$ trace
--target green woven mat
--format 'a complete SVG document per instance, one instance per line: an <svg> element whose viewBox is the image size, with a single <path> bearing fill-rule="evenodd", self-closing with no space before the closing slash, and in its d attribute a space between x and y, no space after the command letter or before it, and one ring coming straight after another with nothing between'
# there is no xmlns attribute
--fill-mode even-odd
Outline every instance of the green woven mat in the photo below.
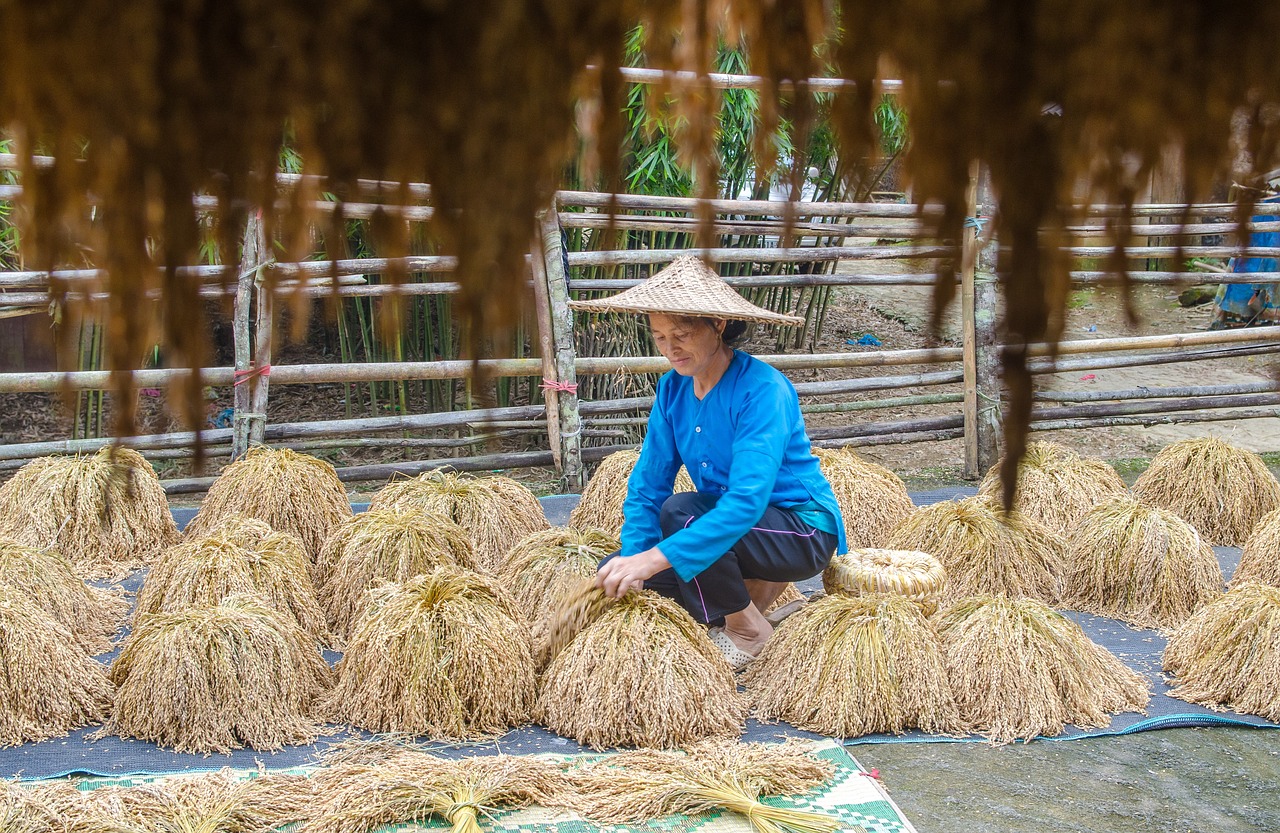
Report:
<svg viewBox="0 0 1280 833"><path fill-rule="evenodd" d="M880 785L864 773L855 759L837 741L814 742L813 754L836 765L832 780L805 795L762 799L768 804L823 813L840 819L850 831L862 830L868 833L914 833L914 829ZM481 821L485 829L496 833L590 833L601 829L618 833L633 830L673 833L750 833L752 829L744 817L733 813L715 812L692 816L677 815L634 826L602 826L593 824L571 814L539 807L531 807L498 813ZM78 788L88 790L107 785L128 786L156 782L172 775L110 777L71 777ZM383 831L435 830L450 827L444 821L433 821L382 827ZM306 769L272 771L305 774ZM243 771L243 777L253 777L253 772ZM27 787L39 782L25 782Z"/></svg>

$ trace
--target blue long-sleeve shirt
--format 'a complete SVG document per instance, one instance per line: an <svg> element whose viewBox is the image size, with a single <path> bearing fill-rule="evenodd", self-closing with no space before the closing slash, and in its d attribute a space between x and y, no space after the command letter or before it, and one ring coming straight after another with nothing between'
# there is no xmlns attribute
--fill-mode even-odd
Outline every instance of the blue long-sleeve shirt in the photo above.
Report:
<svg viewBox="0 0 1280 833"><path fill-rule="evenodd" d="M689 581L723 555L758 522L769 506L806 511L818 527L837 534L840 554L847 551L843 522L835 496L811 450L795 390L788 379L768 364L736 350L728 369L701 401L694 394L693 379L670 371L660 379L641 454L629 478L621 542L624 557L658 546L682 580ZM658 518L662 504L673 492L675 475L683 462L698 491L721 494L716 506L689 526L662 540Z"/></svg>

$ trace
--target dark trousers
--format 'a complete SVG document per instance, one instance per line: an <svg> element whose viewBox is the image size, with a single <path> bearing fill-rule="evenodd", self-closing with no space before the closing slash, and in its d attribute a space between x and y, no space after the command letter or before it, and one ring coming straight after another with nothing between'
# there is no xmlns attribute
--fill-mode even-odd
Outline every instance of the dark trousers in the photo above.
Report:
<svg viewBox="0 0 1280 833"><path fill-rule="evenodd" d="M793 582L810 578L825 570L839 542L836 535L812 528L789 510L769 507L756 525L729 550L689 582L682 581L673 569L664 570L647 580L644 586L676 601L700 623L717 623L726 615L743 610L752 603L743 579L753 579L774 582ZM686 492L675 494L664 502L660 514L660 525L664 539L687 526L714 508L719 496L711 493Z"/></svg>

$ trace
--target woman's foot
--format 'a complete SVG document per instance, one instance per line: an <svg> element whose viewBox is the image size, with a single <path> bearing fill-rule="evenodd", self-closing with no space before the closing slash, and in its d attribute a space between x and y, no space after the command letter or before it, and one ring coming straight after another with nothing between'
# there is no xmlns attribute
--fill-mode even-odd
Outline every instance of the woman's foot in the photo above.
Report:
<svg viewBox="0 0 1280 833"><path fill-rule="evenodd" d="M737 613L726 614L724 632L738 649L749 655L756 656L773 633L773 627L753 603Z"/></svg>

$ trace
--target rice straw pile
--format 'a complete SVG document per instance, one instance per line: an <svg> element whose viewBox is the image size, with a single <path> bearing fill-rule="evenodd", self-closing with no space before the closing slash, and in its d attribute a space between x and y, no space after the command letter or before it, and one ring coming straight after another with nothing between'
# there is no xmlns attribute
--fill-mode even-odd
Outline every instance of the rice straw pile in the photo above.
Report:
<svg viewBox="0 0 1280 833"><path fill-rule="evenodd" d="M922 551L932 555L941 561L947 580L942 602L983 594L1036 598L1053 605L1060 596L1065 544L1061 537L1040 523L1017 511L1006 513L995 500L980 496L959 501L946 501L922 508L896 530L887 545L888 549Z"/></svg>
<svg viewBox="0 0 1280 833"><path fill-rule="evenodd" d="M758 718L768 721L783 720L803 729L843 739L875 732L898 733L914 727L936 734L956 734L965 731L950 687L938 636L917 603L898 595L877 594L859 596L831 595L814 600L784 622L765 645L757 660L747 667L744 680Z"/></svg>
<svg viewBox="0 0 1280 833"><path fill-rule="evenodd" d="M310 561L315 561L325 540L335 527L352 515L349 498L332 465L320 459L287 449L276 449L260 446L249 449L245 456L224 469L211 486L197 514L184 530L188 538L203 537L214 524L232 513L264 521L275 531L293 533L303 541Z"/></svg>
<svg viewBox="0 0 1280 833"><path fill-rule="evenodd" d="M116 707L104 732L147 740L180 752L225 752L246 745L263 751L314 740L318 733L314 704L333 676L315 641L286 614L270 609L253 596L233 596L212 607L198 607L141 616L110 670L110 679L118 686Z"/></svg>
<svg viewBox="0 0 1280 833"><path fill-rule="evenodd" d="M940 562L933 556L923 552L869 548L851 550L848 554L834 556L821 576L826 593L854 596L885 593L904 597L918 604L926 616L934 614L946 584L946 574Z"/></svg>
<svg viewBox="0 0 1280 833"><path fill-rule="evenodd" d="M550 660L543 675L537 705L537 720L553 731L595 749L618 746L673 748L709 737L738 735L745 719L746 703L737 691L733 671L700 625L675 603L650 591L637 591L609 604L586 603L599 616L584 626ZM585 597L598 600L602 594L597 590Z"/></svg>
<svg viewBox="0 0 1280 833"><path fill-rule="evenodd" d="M1215 553L1190 524L1168 511L1145 506L1129 498L1121 498L1096 507L1082 518L1075 533L1068 540L1063 602L1066 607L1122 620L1138 628L1169 628L1177 626L1201 606L1222 595L1223 576Z"/></svg>
<svg viewBox="0 0 1280 833"><path fill-rule="evenodd" d="M476 561L470 540L463 529L442 515L403 509L373 509L355 515L337 528L326 542L318 564L321 577L320 598L334 632L343 640L347 639L366 608L368 591L385 582L401 583L441 566L475 569Z"/></svg>
<svg viewBox="0 0 1280 833"><path fill-rule="evenodd" d="M745 744L729 741L698 743L682 753L651 750L626 751L571 769L568 774L572 787L565 799L571 809L600 825L633 825L675 814L693 815L721 809L743 815L759 833L834 833L845 827L839 819L817 813L787 809L761 803L760 796L794 795L806 792L831 778L833 766L808 754L801 744L794 742L778 744Z"/></svg>
<svg viewBox="0 0 1280 833"><path fill-rule="evenodd" d="M1061 444L1045 441L1028 443L1025 454L1018 464L1017 488L1013 508L1037 520L1064 537L1070 534L1081 517L1096 505L1128 494L1127 486L1117 472L1103 460L1083 456ZM1003 487L1000 475L1003 461L990 468L980 485L978 494L1001 500Z"/></svg>
<svg viewBox="0 0 1280 833"><path fill-rule="evenodd" d="M70 730L102 721L111 705L112 689L102 667L78 645L73 634L20 590L0 586L0 746L9 746L66 735Z"/></svg>
<svg viewBox="0 0 1280 833"><path fill-rule="evenodd" d="M1266 514L1258 523L1244 544L1239 562L1231 580L1231 587L1247 581L1256 581L1276 587L1280 587L1280 508Z"/></svg>
<svg viewBox="0 0 1280 833"><path fill-rule="evenodd" d="M432 470L413 479L396 480L383 487L371 501L370 509L398 508L438 513L454 521L471 535L479 568L492 572L496 570L511 547L530 534L550 528L539 501L528 488L509 478L497 476L478 478Z"/></svg>
<svg viewBox="0 0 1280 833"><path fill-rule="evenodd" d="M1199 438L1180 441L1165 447L1154 457L1149 468L1133 483L1133 496L1143 503L1171 511L1195 527L1210 545L1241 546L1262 517L1280 506L1280 485L1259 456L1215 438Z"/></svg>
<svg viewBox="0 0 1280 833"><path fill-rule="evenodd" d="M623 506L627 493L629 477L639 457L639 449L614 452L604 457L590 477L578 503L570 513L569 526L581 529L592 528L602 530L616 537L620 535L623 523ZM696 489L683 465L678 471L674 485L674 493L691 492Z"/></svg>
<svg viewBox="0 0 1280 833"><path fill-rule="evenodd" d="M121 589L105 590L88 585L65 558L53 550L32 548L0 539L0 586L20 591L71 633L79 646L91 656L110 651L113 639L123 625L129 604Z"/></svg>
<svg viewBox="0 0 1280 833"><path fill-rule="evenodd" d="M491 578L458 568L442 567L400 585L387 585L375 597L355 629L337 669L340 680L326 701L326 711L333 719L376 732L402 732L442 739L475 739L498 735L529 720L534 698L535 674L529 628L508 594Z"/></svg>
<svg viewBox="0 0 1280 833"><path fill-rule="evenodd" d="M5 833L53 833L67 829L66 824L67 817L59 812L44 795L48 788L25 788L10 780L2 780L0 784L0 824ZM63 793L73 791L61 784Z"/></svg>
<svg viewBox="0 0 1280 833"><path fill-rule="evenodd" d="M1234 587L1221 598L1203 607L1169 638L1163 657L1163 669L1174 677L1176 684L1170 692L1170 696L1216 709L1228 708L1238 712L1258 715L1274 722L1280 720L1280 589L1257 582L1249 581Z"/></svg>
<svg viewBox="0 0 1280 833"><path fill-rule="evenodd" d="M1150 695L1146 681L1104 648L1091 641L1077 625L1037 600L986 596L965 599L940 612L934 619L945 653L948 675L963 722L998 743L1060 734L1068 723L1084 729L1110 725L1110 713L1145 710Z"/></svg>
<svg viewBox="0 0 1280 833"><path fill-rule="evenodd" d="M433 816L445 819L456 833L480 833L480 813L488 816L501 809L512 809L534 804L551 804L564 792L566 781L561 765L537 757L504 755L470 757L459 760L445 759L411 749L398 749L365 762L348 752L345 760L332 764L322 760L323 768L316 772L319 801L300 833L363 833L377 829L423 821Z"/></svg>
<svg viewBox="0 0 1280 833"><path fill-rule="evenodd" d="M215 606L231 596L251 594L266 606L289 617L316 641L327 643L330 637L325 618L309 576L309 562L296 536L272 533L259 539L255 549L249 549L214 536L185 541L167 550L150 570L137 595L134 621L153 613L175 613L187 608ZM250 544L250 535L240 537Z"/></svg>
<svg viewBox="0 0 1280 833"><path fill-rule="evenodd" d="M915 507L902 480L889 469L861 458L850 448L831 450L815 448L822 471L831 485L840 508L844 523L847 541L850 548L887 546L893 531L915 512Z"/></svg>
<svg viewBox="0 0 1280 833"><path fill-rule="evenodd" d="M58 550L86 577L119 579L143 565L178 538L179 534L158 478L149 463L134 450L108 446L93 455L44 457L26 464L0 488L0 536L28 546Z"/></svg>
<svg viewBox="0 0 1280 833"><path fill-rule="evenodd" d="M544 620L559 607L561 599L578 588L584 580L596 576L598 562L620 548L620 541L599 529L570 527L554 527L528 536L511 549L497 573L498 581L510 592L528 620L536 623Z"/></svg>

